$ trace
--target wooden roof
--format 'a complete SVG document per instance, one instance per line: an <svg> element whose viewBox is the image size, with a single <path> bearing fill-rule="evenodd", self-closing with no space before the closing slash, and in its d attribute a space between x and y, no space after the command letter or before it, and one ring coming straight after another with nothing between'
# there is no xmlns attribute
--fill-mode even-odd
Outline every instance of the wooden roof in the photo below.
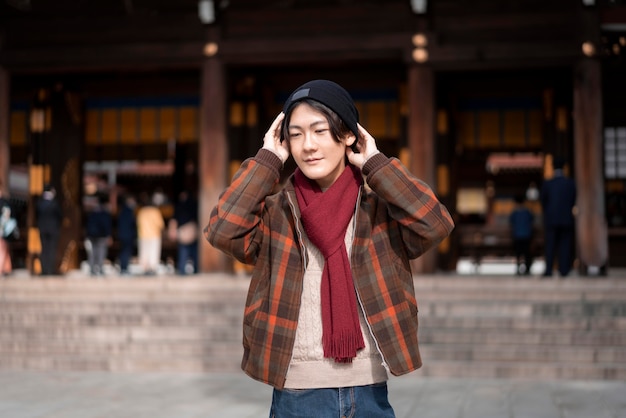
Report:
<svg viewBox="0 0 626 418"><path fill-rule="evenodd" d="M513 67L563 65L580 57L580 45L588 37L599 39L598 13L604 8L602 0L596 8L585 8L579 0L430 0L426 14L413 14L408 0L215 0L216 23L203 26L198 16L198 0L0 0L0 64L15 72L49 72L123 69L200 67L203 57L203 47L209 39L218 43L220 55L225 63L234 65L295 64L335 61L411 62L413 47L410 37L418 31L428 36L429 63L438 68L459 69L506 66Z"/></svg>

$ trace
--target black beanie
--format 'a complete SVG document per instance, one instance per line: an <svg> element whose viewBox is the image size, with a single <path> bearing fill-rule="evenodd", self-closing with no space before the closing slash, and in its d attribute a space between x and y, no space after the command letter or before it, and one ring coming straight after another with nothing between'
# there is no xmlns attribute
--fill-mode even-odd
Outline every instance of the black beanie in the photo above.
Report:
<svg viewBox="0 0 626 418"><path fill-rule="evenodd" d="M306 99L311 99L319 102L325 105L336 113L344 123L354 134L356 138L359 138L359 133L357 125L359 121L359 115L352 98L348 92L342 87L336 83L326 80L314 80L306 83L296 89L289 97L284 104L283 111L286 114L298 101Z"/></svg>

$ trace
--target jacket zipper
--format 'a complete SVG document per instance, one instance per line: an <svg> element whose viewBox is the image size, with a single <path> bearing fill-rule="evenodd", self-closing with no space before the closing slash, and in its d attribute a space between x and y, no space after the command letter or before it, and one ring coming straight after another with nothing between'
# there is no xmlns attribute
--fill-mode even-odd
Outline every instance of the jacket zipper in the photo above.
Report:
<svg viewBox="0 0 626 418"><path fill-rule="evenodd" d="M384 367L387 372L391 373L391 372L380 347L378 341L371 328L368 317L365 311L358 288L354 282L354 284L358 302L368 329L373 341L374 341L377 350L381 357L382 361L381 365ZM355 210L353 228L353 242L356 235L356 229L358 222L358 210L361 206L357 203ZM362 191L362 187L357 198L357 202L360 202ZM351 263L354 264L352 259L354 252L354 247L351 253ZM353 275L353 283L355 279Z"/></svg>
<svg viewBox="0 0 626 418"><path fill-rule="evenodd" d="M295 227L301 247L303 268L303 275L301 279L303 281L304 276L306 273L308 259L307 261L308 256L300 228L300 223L296 216L297 211L293 201L289 193L285 193L290 207L291 207L292 213L294 220ZM285 380L292 362L293 358L293 345L290 351L290 360L288 364L288 367L284 376ZM302 292L300 296L302 299ZM294 339L294 345L295 343L295 337Z"/></svg>

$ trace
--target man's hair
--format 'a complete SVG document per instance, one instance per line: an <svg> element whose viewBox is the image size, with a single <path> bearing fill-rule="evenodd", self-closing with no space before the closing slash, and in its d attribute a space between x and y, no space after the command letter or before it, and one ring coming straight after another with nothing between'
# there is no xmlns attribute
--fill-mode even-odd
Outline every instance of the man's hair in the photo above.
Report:
<svg viewBox="0 0 626 418"><path fill-rule="evenodd" d="M565 159L562 157L558 156L554 158L553 163L553 168L556 169L563 169L565 165Z"/></svg>
<svg viewBox="0 0 626 418"><path fill-rule="evenodd" d="M103 205L109 203L109 197L107 194L101 193L98 196L98 200L99 204Z"/></svg>
<svg viewBox="0 0 626 418"><path fill-rule="evenodd" d="M295 108L304 103L307 104L324 115L328 123L331 134L333 138L336 142L341 142L340 138L342 138L351 133L351 131L337 114L327 106L317 101L310 99L301 100L293 106L291 108L285 116L283 122L281 132L281 141L289 138L288 128L292 112Z"/></svg>

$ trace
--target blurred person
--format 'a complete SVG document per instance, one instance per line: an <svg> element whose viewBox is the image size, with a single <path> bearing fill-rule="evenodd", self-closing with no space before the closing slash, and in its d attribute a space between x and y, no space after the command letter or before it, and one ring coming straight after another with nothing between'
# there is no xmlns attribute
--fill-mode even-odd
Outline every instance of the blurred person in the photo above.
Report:
<svg viewBox="0 0 626 418"><path fill-rule="evenodd" d="M136 204L136 198L131 194L127 194L124 198L118 215L117 224L117 234L120 245L119 259L120 265L120 273L123 275L130 275L129 268L130 261L133 254L135 245L137 238L137 226L135 214Z"/></svg>
<svg viewBox="0 0 626 418"><path fill-rule="evenodd" d="M145 275L152 275L156 274L160 262L163 231L165 226L165 222L162 214L158 206L160 200L160 196L155 194L155 196L152 200L145 192L141 194L141 201L142 205L137 212L136 218L138 237L138 254L139 262L143 270Z"/></svg>
<svg viewBox="0 0 626 418"><path fill-rule="evenodd" d="M515 207L509 217L509 222L511 229L511 234L516 260L516 275L529 275L532 264L531 243L533 235L533 229L534 215L525 205L525 196L520 194L515 197Z"/></svg>
<svg viewBox="0 0 626 418"><path fill-rule="evenodd" d="M187 190L180 192L175 206L174 215L170 222L170 239L176 240L177 248L177 270L179 274L183 275L187 274L187 263L191 261L191 267L189 273L195 273L197 270L197 233L198 227L197 220L198 216L197 201Z"/></svg>
<svg viewBox="0 0 626 418"><path fill-rule="evenodd" d="M63 216L61 208L56 198L56 189L51 185L46 183L41 198L38 200L36 209L37 219L37 226L39 230L41 243L41 254L40 258L41 264L41 275L52 275L57 274L56 258L61 225Z"/></svg>
<svg viewBox="0 0 626 418"><path fill-rule="evenodd" d="M90 268L90 274L93 276L102 276L104 273L103 268L108 252L108 248L112 242L112 216L108 207L109 197L101 193L98 197L97 205L90 211L87 217L86 227L87 239L89 243L90 251L88 251L88 261Z"/></svg>
<svg viewBox="0 0 626 418"><path fill-rule="evenodd" d="M9 226L12 221L11 214L11 208L9 200L4 197L1 183L0 186L0 276L7 276L12 272L12 268L9 244L8 241L10 234L14 232L9 228L13 228L16 226Z"/></svg>
<svg viewBox="0 0 626 418"><path fill-rule="evenodd" d="M397 159L387 157L378 150L375 139L358 123L358 111L348 92L337 84L327 80L314 80L303 85L292 93L264 136L262 148L251 158L245 160L213 210L205 234L210 244L240 261L254 266L245 309L242 367L248 375L274 387L270 416L283 417L395 417L387 395L388 372L399 376L421 367L417 336L418 322L410 260L418 257L449 235L454 225L449 213L426 184L416 178ZM276 192L284 165L290 155L298 167L280 191Z"/></svg>
<svg viewBox="0 0 626 418"><path fill-rule="evenodd" d="M564 170L565 160L561 158L555 158L553 163L554 171L554 177L542 183L540 197L543 215L545 262L546 263L544 277L552 277L555 253L558 254L558 269L560 276L565 277L570 273L573 261L574 229L575 225L574 210L577 192L574 180L565 176Z"/></svg>

